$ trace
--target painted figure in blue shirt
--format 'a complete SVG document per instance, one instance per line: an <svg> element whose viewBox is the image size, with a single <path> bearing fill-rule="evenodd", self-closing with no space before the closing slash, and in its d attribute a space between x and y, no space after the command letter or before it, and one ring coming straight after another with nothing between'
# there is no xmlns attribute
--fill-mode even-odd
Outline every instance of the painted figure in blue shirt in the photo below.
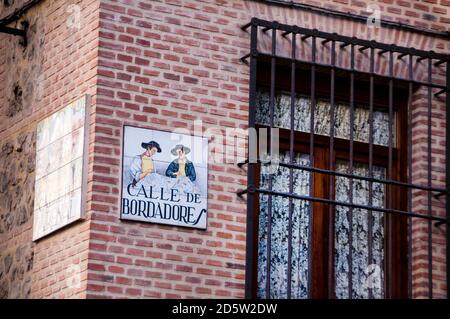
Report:
<svg viewBox="0 0 450 319"><path fill-rule="evenodd" d="M195 169L193 163L186 158L186 155L190 153L190 148L185 146L181 144L177 144L171 151L172 155L179 156L173 161L172 161L166 170L166 176L179 179L179 178L186 177L193 183L196 179L196 174Z"/></svg>

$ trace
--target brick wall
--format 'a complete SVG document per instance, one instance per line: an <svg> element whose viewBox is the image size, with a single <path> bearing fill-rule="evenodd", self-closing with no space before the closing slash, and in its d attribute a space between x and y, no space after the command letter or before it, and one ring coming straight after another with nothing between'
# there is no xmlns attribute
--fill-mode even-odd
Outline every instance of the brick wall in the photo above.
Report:
<svg viewBox="0 0 450 319"><path fill-rule="evenodd" d="M122 126L128 124L159 130L170 130L181 127L193 131L194 119L202 120L207 128L213 126L220 132L228 128L246 128L248 112L248 90L249 68L238 60L249 51L249 34L239 28L254 16L326 31L410 47L446 52L450 49L450 41L393 29L369 29L363 24L276 6L269 6L255 1L187 0L140 1L136 0L67 0L63 1L44 1L26 14L35 30L28 47L24 52L15 39L0 34L0 141L14 139L17 132L34 132L37 121L86 93L92 95L91 134L86 220L59 231L31 245L34 256L30 271L31 291L23 297L97 297L106 298L129 297L149 298L190 297L244 297L246 205L234 193L246 184L246 173L233 164L209 164L208 231L202 231L119 220ZM382 11L382 18L409 22L440 30L448 29L447 13L450 8L447 0L412 1L376 1ZM443 274L444 252L441 231L437 230L433 236L438 245L435 249L437 297L445 290ZM307 1L315 5L363 14L367 8L366 1ZM0 235L4 246L0 246L0 254L7 256L5 247L27 246L30 241L30 224L26 225L19 238L10 231ZM425 295L419 288L426 277L426 255L418 252L414 275L417 285L417 298ZM67 25L69 4L81 6L82 27L74 33ZM442 181L442 136L438 136L435 168L436 180ZM82 284L74 289L69 284L72 274L65 270L72 265L78 265L77 271ZM268 50L270 42L268 37L260 39L261 50ZM436 132L445 127L445 119L437 117ZM223 148L212 140L211 146L223 152ZM418 227L418 236L426 236L423 228ZM434 203L442 212L442 203ZM239 149L244 150L246 146L240 143Z"/></svg>
<svg viewBox="0 0 450 319"><path fill-rule="evenodd" d="M449 25L450 21L448 13L450 9L450 2L447 0L415 0L411 1L401 0L379 0L375 1L351 0L313 1L315 0L300 1L296 0L293 2L301 3L305 3L325 8L367 16L373 14L373 11L368 8L369 5L376 5L381 12L381 18L386 20L393 21L429 29L443 31L449 31Z"/></svg>
<svg viewBox="0 0 450 319"><path fill-rule="evenodd" d="M208 180L209 192L208 231L187 230L174 227L119 221L120 156L123 123L161 130L172 130L176 128L186 128L193 132L194 119L198 119L224 130L231 127L246 127L249 71L237 61L248 47L247 37L238 28L242 3L237 6L195 2L123 2L103 1L100 7L100 36L98 94L96 113L96 164L94 168L94 178L92 204L91 240L92 248L89 261L88 297L106 296L111 297L243 297L244 283L245 236L246 206L235 195L236 190L246 184L245 173L232 164L210 164Z"/></svg>
<svg viewBox="0 0 450 319"><path fill-rule="evenodd" d="M413 140L412 179L413 183L421 185L428 185L428 105L427 101L428 95L428 89L420 89L413 95L413 105L412 128ZM412 266L413 298L427 298L429 291L428 282L428 260L429 226L428 221L416 218L411 220L412 226L412 254L413 262ZM445 188L445 129L446 125L445 112L445 99L434 99L432 106L433 108L431 130L432 134L431 159L432 185L436 187ZM431 226L432 242L432 270L433 298L446 298L446 292L445 227L435 227L433 222ZM412 207L417 213L428 214L428 193L420 190L412 190ZM432 215L445 217L445 200L431 196Z"/></svg>

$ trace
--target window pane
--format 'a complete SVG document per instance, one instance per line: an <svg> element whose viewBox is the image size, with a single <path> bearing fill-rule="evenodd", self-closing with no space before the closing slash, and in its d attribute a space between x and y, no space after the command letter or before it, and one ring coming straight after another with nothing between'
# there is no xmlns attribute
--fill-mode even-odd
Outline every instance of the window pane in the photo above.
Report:
<svg viewBox="0 0 450 319"><path fill-rule="evenodd" d="M374 211L371 212L372 228L372 259L369 261L368 228L369 214L367 210L354 208L350 227L350 215L348 207L336 206L335 225L335 260L336 298L349 298L350 254L350 230L352 234L351 255L352 259L352 298L369 298L369 288L372 294L372 298L384 298L384 274L383 270L384 256L384 222L383 213ZM369 182L353 178L353 204L364 205L369 205ZM337 201L349 203L350 179L343 177L336 177L335 197ZM372 206L383 208L385 201L385 186L380 183L372 183ZM353 170L355 175L368 176L369 170L367 165L355 164ZM335 171L349 173L349 162L337 161ZM373 166L373 177L381 179L385 179L385 168Z"/></svg>
<svg viewBox="0 0 450 319"><path fill-rule="evenodd" d="M288 268L289 199L276 196L272 196L271 233L270 274L270 298L287 298ZM310 203L306 201L293 199L292 226L292 247L291 298L308 298L308 249L309 207ZM258 262L258 279L257 298L266 298L267 266L268 209L268 196L261 194L260 199ZM279 192L289 192L290 172L289 168L279 166L276 173L271 175L265 173L262 166L261 173L260 188L268 190L269 178L272 178L272 190ZM293 169L293 193L300 195L309 195L309 172ZM294 162L300 165L309 165L309 155L296 154ZM280 162L290 163L289 152L280 154Z"/></svg>
<svg viewBox="0 0 450 319"><path fill-rule="evenodd" d="M294 119L294 129L303 132L310 132L310 124L311 102L309 97L297 95L295 102ZM274 126L281 128L290 129L290 112L291 98L289 94L281 93L276 95L274 113ZM378 145L389 146L389 115L387 112L373 111L373 143ZM320 98L316 103L315 111L314 130L316 134L328 136L330 132L330 102ZM335 137L346 139L350 139L350 109L349 105L342 103L335 104ZM353 132L355 141L364 142L369 143L369 110L360 106L356 106L354 114L354 127ZM269 105L270 97L269 93L258 91L257 94L256 117L256 123L264 125L269 125ZM395 119L393 121L393 146L395 146Z"/></svg>

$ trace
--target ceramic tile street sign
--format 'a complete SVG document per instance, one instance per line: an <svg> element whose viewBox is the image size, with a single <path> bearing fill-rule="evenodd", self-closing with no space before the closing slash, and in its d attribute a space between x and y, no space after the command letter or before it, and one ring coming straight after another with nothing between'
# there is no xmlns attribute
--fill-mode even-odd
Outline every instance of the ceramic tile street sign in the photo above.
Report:
<svg viewBox="0 0 450 319"><path fill-rule="evenodd" d="M34 213L33 240L39 239L83 217L84 210L83 199L84 195L85 163L87 119L87 95L41 121L37 124L35 190Z"/></svg>
<svg viewBox="0 0 450 319"><path fill-rule="evenodd" d="M202 229L207 229L207 188L208 166L207 160L208 144L207 138L169 132L165 132L128 126L124 126L124 130L122 154L122 194L120 212L123 219Z"/></svg>

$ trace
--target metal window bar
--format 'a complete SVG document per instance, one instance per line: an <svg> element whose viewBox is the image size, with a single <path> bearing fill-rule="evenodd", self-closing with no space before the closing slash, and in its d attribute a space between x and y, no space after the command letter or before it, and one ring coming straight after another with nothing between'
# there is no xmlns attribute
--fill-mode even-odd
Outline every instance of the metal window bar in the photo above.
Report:
<svg viewBox="0 0 450 319"><path fill-rule="evenodd" d="M314 209L313 205L310 205L310 209L308 221L309 228L308 237L308 291L310 295L312 288L312 241L313 217ZM315 114L316 100L315 96L316 70L316 66L312 64L311 69L311 93L310 116L310 132L314 132L315 128ZM310 147L309 162L310 168L314 168L314 134L310 134ZM314 63L316 60L316 37L312 35L311 40L311 58ZM314 193L314 177L311 170L309 175L310 179L310 184L309 193L312 194Z"/></svg>
<svg viewBox="0 0 450 319"><path fill-rule="evenodd" d="M294 121L295 97L296 86L295 88L296 66L296 34L292 32L291 49L291 59L292 57L291 66L291 94L290 117L290 147L289 145L290 153L290 164L294 164ZM288 230L289 234L288 239L288 277L287 298L290 299L291 297L291 282L290 278L292 278L292 221L293 203L293 199L289 197L289 221ZM289 192L293 194L293 186L294 182L293 177L293 169L292 166L289 170L289 177L290 181L289 186Z"/></svg>
<svg viewBox="0 0 450 319"><path fill-rule="evenodd" d="M372 178L373 176L373 137L374 129L373 124L374 120L373 118L374 96L374 49L372 46L370 49L370 79L369 114L369 177ZM368 264L371 264L373 255L372 246L373 241L372 234L373 228L372 221L373 217L372 210L369 209L368 214L368 234L367 238L368 242ZM372 208L373 202L373 182L369 180L369 185L368 206ZM372 295L372 289L368 289L369 299L371 299Z"/></svg>
<svg viewBox="0 0 450 319"><path fill-rule="evenodd" d="M255 227L255 220L258 216L255 211L254 207L255 205L254 184L248 184L247 191L247 217L246 221L249 233L246 239L247 255L245 285L245 294L247 298L252 298L254 289L253 289L255 282L254 273L254 259L256 250L254 237ZM256 23L252 23L251 27L250 56L250 83L249 98L251 102L249 104L249 128L255 127L256 112L255 103L256 98L257 70L257 63L258 53L257 46L258 26ZM248 181L254 182L256 176L255 171L256 164L255 163L256 158L251 158L255 155L249 152L248 157L249 157L247 175Z"/></svg>
<svg viewBox="0 0 450 319"><path fill-rule="evenodd" d="M431 144L432 138L432 132L431 127L432 123L431 119L432 113L431 109L432 107L432 89L429 85L428 89L427 106L428 129L427 134L427 148L428 174L427 178L428 182L428 187L432 187L432 152L432 148ZM432 239L433 241L432 232L432 224L431 220L428 220L428 289L429 293L428 296L431 300L433 298L432 263ZM427 195L428 196L427 203L428 207L427 208L428 213L431 217L432 213L432 194L428 190ZM428 82L432 84L432 59L428 59Z"/></svg>
<svg viewBox="0 0 450 319"><path fill-rule="evenodd" d="M353 159L354 135L353 131L355 115L354 117L354 76L355 78L354 69L355 65L354 58L355 57L354 46L355 45L351 44L350 51L350 67L351 71L350 76L350 127L353 129L350 129L350 135L349 158L349 174L353 176ZM348 283L349 299L353 299L353 256L352 252L353 242L353 225L352 227L353 219L353 177L350 177L349 180L349 189L351 190L349 193L349 202L351 205L349 209L349 214L348 222L350 226L351 224L349 235L349 250L348 258L349 270Z"/></svg>
<svg viewBox="0 0 450 319"><path fill-rule="evenodd" d="M336 62L335 42L334 40L331 41L330 56L330 61L331 69L330 74L331 78L330 85L330 130L329 167L330 171L335 171L334 162L334 139L335 131L334 133L335 123L335 91L334 93L335 85L335 71L334 67ZM330 299L334 298L334 274L333 268L334 252L334 223L330 222L333 220L333 215L335 208L333 205L329 205L329 209L328 238L329 245L328 246L329 250L328 257L328 270L329 274L328 279L328 296ZM334 179L332 175L329 175L329 196L333 196L331 195L334 194ZM314 132L310 132L310 134L314 134Z"/></svg>
<svg viewBox="0 0 450 319"><path fill-rule="evenodd" d="M447 287L447 298L450 298L449 288L450 286L450 255L449 251L450 243L450 159L450 129L449 124L446 124L446 153L445 151L446 159L446 190L447 188L446 197L446 217L447 221L446 228L446 265ZM445 106L446 110L446 119L447 123L450 118L450 65L449 60L447 60L446 67L446 87L447 85L446 94L446 102Z"/></svg>
<svg viewBox="0 0 450 319"><path fill-rule="evenodd" d="M274 118L275 96L275 81L276 59L276 27L272 27L272 45L271 72L270 95L269 111L270 115L270 127L274 127ZM271 244L272 222L272 195L269 191L268 197L268 212L267 235L267 264L266 287L266 298L269 299L270 297L270 292L271 284L270 286L271 276ZM268 180L268 187L270 192L272 190L272 177L270 176ZM269 152L271 152L271 146L269 146ZM266 28L263 30L270 30Z"/></svg>
<svg viewBox="0 0 450 319"><path fill-rule="evenodd" d="M248 218L249 233L247 238L246 293L247 297L253 297L254 259L254 193L269 195L269 203L272 195L290 198L290 210L292 210L292 199L323 203L328 205L349 207L350 211L356 208L366 210L370 212L375 211L387 214L395 214L408 217L409 256L408 267L408 286L409 294L412 298L411 273L411 256L412 224L413 218L420 218L428 221L428 259L428 297L433 297L432 274L432 221L437 221L436 226L446 224L446 244L450 247L449 223L450 219L450 159L450 126L446 127L446 182L445 189L432 186L431 171L431 111L432 89L439 89L435 96L446 93L446 120L450 119L450 99L449 95L450 75L449 56L431 51L424 51L339 35L254 18L241 29L246 30L251 26L251 53L242 59L250 58L250 102L249 127L255 127L256 76L257 58L268 55L271 59L270 126L273 127L274 121L275 71L277 58L276 49L276 30L285 35L292 32L292 55L290 149L290 164L279 163L290 168L290 184L289 193L279 192L272 190L270 177L268 189L256 188L255 183L254 163L249 160L248 181L249 185L246 190L239 192L240 195L247 193ZM310 158L313 158L314 137L315 71L316 66L329 68L331 76L331 109L330 142L330 158L333 159L334 125L334 71L339 70L350 71L350 92L351 122L352 127L350 137L350 174L334 172L334 160L330 160L330 170L316 169L311 161L309 167L293 164L293 112L295 81L295 67L297 62L311 66L311 107ZM324 198L294 194L292 186L292 170L297 168L328 174L330 179L334 176L348 176L352 184L354 179L368 180L370 186L374 182L381 182L390 189L394 186L406 187L408 191L407 211L392 208L392 199L388 199L387 208L374 207L372 201L372 185L369 190L369 205L354 204L352 194L349 202L345 202ZM354 76L354 72L369 76L370 80L369 122L370 126L369 143L369 177L353 175ZM372 170L373 160L373 114L374 76L382 76L389 79L389 142L388 177L383 180L374 179ZM427 186L412 183L412 103L413 85L425 86L428 90L428 150L428 181ZM407 120L408 124L407 141L408 182L393 181L392 166L393 80L407 81L409 94ZM295 53L295 37L298 33L303 41L312 36L312 54L311 61L298 60ZM428 214L412 212L412 189L428 191ZM351 58L350 69L335 66L335 43L341 43L340 48L351 45ZM257 52L257 34L259 27L264 31L272 30L272 51L270 55ZM331 65L316 62L315 39L322 39L322 45L331 41ZM354 63L354 47L359 47L361 52L370 47L370 72L356 69ZM377 74L374 69L374 51L378 49L380 55L389 51L389 76ZM431 192L439 192L439 196L446 195L446 217L434 216L432 211ZM397 59L409 56L407 79L395 76L393 70L394 53L398 54ZM417 63L428 58L428 78L426 82L415 79L412 72L414 59ZM446 62L446 85L433 82L432 75L433 60L436 67ZM267 287L266 294L270 297L270 245L268 241ZM450 287L449 263L450 259L447 247L447 286ZM390 297L391 288L387 288L384 293ZM352 273L350 269L349 288L351 289ZM269 225L271 220L271 208L269 204ZM330 183L330 194L333 190L333 183ZM329 290L334 288L330 279ZM352 289L348 296L352 297ZM332 266L328 265L332 272Z"/></svg>
<svg viewBox="0 0 450 319"><path fill-rule="evenodd" d="M409 55L408 68L408 75L409 79L408 88L408 105L407 109L408 115L407 114L408 130L407 136L408 142L408 152L407 156L408 166L408 183L412 185L412 108L413 82L412 84L413 76L413 59L412 55ZM413 298L412 285L412 244L408 244L408 294L411 300ZM412 207L412 187L408 188L407 202L407 211L411 213ZM408 217L408 242L412 243L412 227L413 219L410 217Z"/></svg>
<svg viewBox="0 0 450 319"><path fill-rule="evenodd" d="M389 133L388 142L388 181L393 179L392 173L393 157L393 97L393 66L394 56L392 51L389 51L388 60L389 87L388 90L389 99L388 106L389 110L388 135ZM389 277L392 272L392 260L393 256L392 251L392 222L390 218L385 219L385 223L387 230L388 237L387 242L388 250L388 256L384 260L384 269L389 271L385 272L385 277ZM385 296L389 298L392 287L392 280L387 279L384 284L385 292ZM392 196L387 196L387 208L392 208ZM386 191L389 195L393 190L392 185L386 185ZM379 52L380 56L387 52Z"/></svg>

